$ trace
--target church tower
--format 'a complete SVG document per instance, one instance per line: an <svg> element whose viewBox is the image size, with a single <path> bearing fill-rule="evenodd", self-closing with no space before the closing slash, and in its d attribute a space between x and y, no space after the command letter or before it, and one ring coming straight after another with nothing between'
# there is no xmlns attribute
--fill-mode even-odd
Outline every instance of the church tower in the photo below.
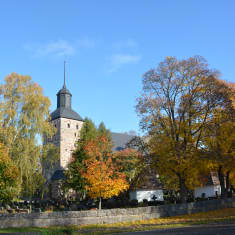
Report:
<svg viewBox="0 0 235 235"><path fill-rule="evenodd" d="M83 124L83 120L78 113L73 110L71 106L72 96L71 92L66 88L65 77L65 62L64 64L64 84L57 94L57 109L51 113L51 123L57 128L57 132L54 137L52 141L55 145L59 147L60 151L60 160L59 164L61 169L66 169L67 166L71 158L71 155L75 148L75 144L79 137L79 134Z"/></svg>

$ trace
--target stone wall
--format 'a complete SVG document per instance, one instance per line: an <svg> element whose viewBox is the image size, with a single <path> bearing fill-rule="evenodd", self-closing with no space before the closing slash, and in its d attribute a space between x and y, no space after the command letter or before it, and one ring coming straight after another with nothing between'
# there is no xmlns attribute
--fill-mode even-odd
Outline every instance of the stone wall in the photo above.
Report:
<svg viewBox="0 0 235 235"><path fill-rule="evenodd" d="M165 217L203 212L213 210L225 208L230 208L235 207L235 198L232 198L224 200L220 199L216 200L204 201L192 203L182 204L175 204L152 207L145 207L122 209L99 210L83 211L72 211L62 212L42 213L20 214L7 215L5 214L0 214L0 228L15 227L35 227L54 226L58 225L63 226L75 225L94 224L114 223L119 222L142 220L156 218Z"/></svg>
<svg viewBox="0 0 235 235"><path fill-rule="evenodd" d="M60 127L59 125L60 131L60 165L62 168L66 168L68 164L70 159L71 159L71 155L75 148L75 142L79 139L80 133L81 128L82 128L83 123L84 122L75 120L64 118L60 118Z"/></svg>
<svg viewBox="0 0 235 235"><path fill-rule="evenodd" d="M75 144L78 139L79 139L80 133L83 123L82 121L75 120L64 118L60 118L56 119L51 121L51 122L54 127L58 129L56 133L52 139L49 139L45 138L44 140L44 144L48 143L52 143L60 148L60 164L59 164L61 168L66 168L70 159L71 159L71 155L75 148Z"/></svg>

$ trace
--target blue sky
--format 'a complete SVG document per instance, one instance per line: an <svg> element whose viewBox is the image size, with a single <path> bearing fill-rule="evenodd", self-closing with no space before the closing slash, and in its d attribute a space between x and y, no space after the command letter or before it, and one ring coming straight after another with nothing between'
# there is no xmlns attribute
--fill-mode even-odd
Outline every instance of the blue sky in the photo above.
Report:
<svg viewBox="0 0 235 235"><path fill-rule="evenodd" d="M117 0L63 0L40 0L36 1L24 0L1 1L0 10L0 82L3 82L5 76L12 72L30 75L34 81L44 88L44 94L50 98L52 104L51 111L56 108L56 94L63 84L63 61L67 60L67 86L72 94L72 106L83 118L88 116L97 124L103 120L107 127L116 132L123 132L134 130L140 133L138 125L139 120L135 112L136 97L140 95L142 75L148 70L155 67L167 56L175 56L180 59L196 55L200 55L206 58L211 68L217 68L222 74L222 79L235 82L235 59L235 0Z"/></svg>

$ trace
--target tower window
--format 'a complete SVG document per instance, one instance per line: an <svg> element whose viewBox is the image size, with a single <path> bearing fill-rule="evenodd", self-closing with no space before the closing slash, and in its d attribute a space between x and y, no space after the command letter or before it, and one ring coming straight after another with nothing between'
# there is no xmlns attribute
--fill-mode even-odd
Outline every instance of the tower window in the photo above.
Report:
<svg viewBox="0 0 235 235"><path fill-rule="evenodd" d="M78 123L76 126L76 129L79 129Z"/></svg>
<svg viewBox="0 0 235 235"><path fill-rule="evenodd" d="M76 133L74 133L75 138L76 137Z"/></svg>
<svg viewBox="0 0 235 235"><path fill-rule="evenodd" d="M70 128L70 124L68 122L67 127Z"/></svg>

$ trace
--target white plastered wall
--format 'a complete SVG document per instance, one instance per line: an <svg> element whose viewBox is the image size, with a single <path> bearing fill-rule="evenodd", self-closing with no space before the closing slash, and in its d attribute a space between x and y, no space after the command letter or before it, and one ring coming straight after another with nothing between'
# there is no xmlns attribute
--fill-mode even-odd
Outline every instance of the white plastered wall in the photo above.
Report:
<svg viewBox="0 0 235 235"><path fill-rule="evenodd" d="M146 199L149 201L153 201L153 196L155 195L157 201L161 201L165 200L163 198L163 190L159 189L160 190L138 190L132 191L129 193L130 199L130 200L137 199L139 203L140 202Z"/></svg>
<svg viewBox="0 0 235 235"><path fill-rule="evenodd" d="M221 193L221 188L218 184L217 186L212 185L210 186L199 187L195 188L194 192L194 196L197 197L202 197L202 194L205 193L205 197L212 197L216 196L216 192L217 190L217 194L220 195Z"/></svg>

